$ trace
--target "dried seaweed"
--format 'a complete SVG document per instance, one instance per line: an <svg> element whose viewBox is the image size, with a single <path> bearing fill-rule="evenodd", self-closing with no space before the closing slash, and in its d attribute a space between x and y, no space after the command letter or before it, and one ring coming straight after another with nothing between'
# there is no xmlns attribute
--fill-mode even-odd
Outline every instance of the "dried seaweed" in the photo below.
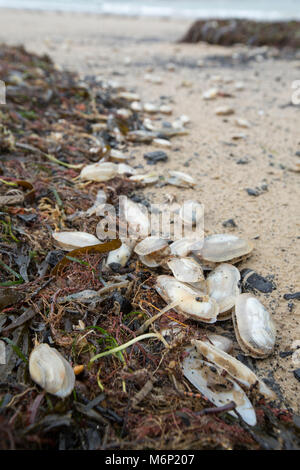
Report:
<svg viewBox="0 0 300 470"><path fill-rule="evenodd" d="M153 273L142 267L134 256L123 270L110 270L102 263L106 253L121 246L118 240L70 252L65 257L63 251L54 249L51 233L55 230L76 230L94 233L98 218L82 216L93 205L97 192L103 187L111 204L117 204L119 194L132 194L140 186L125 178L115 178L107 183L83 183L78 178L80 168L95 157L90 151L96 140L102 143L96 161L110 148L127 148L130 131L142 130L140 115L134 113L129 120L120 120L116 110L129 104L112 88L90 76L83 82L74 74L58 70L46 56L41 57L28 53L22 48L0 46L0 77L7 85L7 104L0 109L0 196L1 206L0 285L0 317L1 337L6 347L6 364L0 364L0 449L250 449L273 448L290 448L297 445L298 435L294 428L292 415L289 411L269 409L263 404L255 403L259 422L256 429L249 429L238 419L232 418L221 409L213 409L203 397L194 395L183 378L179 364L182 358L184 342L192 336L202 337L202 329L171 310L162 315L157 314L163 310L162 302L154 288ZM27 362L36 339L56 347L77 370L76 385L73 394L63 400L42 391L29 378ZM168 345L156 332L171 321L184 325L184 335L178 343ZM93 124L104 123L103 130L93 131ZM138 336L150 324L154 332ZM10 194L11 190L18 191L18 199L4 199L17 194ZM82 293L87 290L93 294L86 300ZM155 316L155 321L147 321Z"/></svg>

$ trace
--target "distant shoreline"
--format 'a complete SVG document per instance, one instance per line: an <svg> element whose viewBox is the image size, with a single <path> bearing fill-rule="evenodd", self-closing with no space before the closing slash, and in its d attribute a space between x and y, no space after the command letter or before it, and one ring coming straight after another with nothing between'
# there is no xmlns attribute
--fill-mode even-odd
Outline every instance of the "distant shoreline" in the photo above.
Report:
<svg viewBox="0 0 300 470"><path fill-rule="evenodd" d="M266 17L267 12L262 11L252 15L246 15L230 12L228 15L224 13L219 15L213 11L209 14L188 14L184 11L173 12L169 14L165 13L154 13L155 9L153 9L153 13L129 12L124 12L120 13L112 11L100 11L96 9L89 9L80 5L80 8L76 9L76 5L73 5L72 8L58 8L55 6L52 8L48 6L46 7L4 6L0 6L0 10L25 12L44 13L87 15L106 17L133 18L146 18L164 20L168 21L177 20L188 21L192 22L197 20L208 21L212 19L223 20L229 20L233 19L254 21L258 23L262 22L273 23L281 22L300 21L300 13L295 16L289 16L285 17L276 14L271 17Z"/></svg>

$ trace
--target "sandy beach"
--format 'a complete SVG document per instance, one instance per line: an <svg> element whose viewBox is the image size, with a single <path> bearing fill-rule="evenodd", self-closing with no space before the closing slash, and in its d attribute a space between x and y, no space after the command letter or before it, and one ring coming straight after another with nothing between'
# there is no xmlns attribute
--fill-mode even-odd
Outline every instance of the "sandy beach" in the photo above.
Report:
<svg viewBox="0 0 300 470"><path fill-rule="evenodd" d="M143 156L146 151L155 150L151 145L129 148L132 166L142 165L145 171L154 170L162 175L170 168L185 172L193 176L197 182L195 189L181 189L169 186L161 189L151 186L145 190L145 196L152 202L165 201L166 193L176 196L178 202L194 198L205 205L205 234L225 232L243 236L254 241L255 249L252 256L239 267L250 268L263 276L272 278L277 287L271 294L255 293L273 316L277 330L276 349L270 358L262 360L249 360L248 364L277 391L280 405L299 413L300 384L293 372L300 364L293 363L295 340L300 341L300 319L299 300L284 300L283 295L299 291L299 173L293 171L300 148L300 105L292 105L292 82L300 79L300 56L288 61L285 57L278 58L275 50L252 50L245 46L223 47L203 44L176 44L192 22L152 18L128 18L82 14L24 11L4 9L0 11L0 42L13 45L21 44L31 52L48 55L61 67L78 72L81 76L94 75L116 81L139 94L144 102L163 103L173 106L173 116L159 116L162 121L171 121L183 114L189 115L188 135L173 139L171 149L167 149L168 161L159 163L154 167L148 166ZM201 97L205 91L217 86L224 95L207 102ZM231 321L216 325L215 331L233 335ZM230 106L235 113L227 116L215 115L218 106ZM148 73L161 77L161 84L150 83L144 77ZM249 128L237 127L236 118L247 119ZM222 223L232 218L237 227L224 227ZM240 353L239 345L235 342L235 352ZM258 195L248 194L258 189Z"/></svg>

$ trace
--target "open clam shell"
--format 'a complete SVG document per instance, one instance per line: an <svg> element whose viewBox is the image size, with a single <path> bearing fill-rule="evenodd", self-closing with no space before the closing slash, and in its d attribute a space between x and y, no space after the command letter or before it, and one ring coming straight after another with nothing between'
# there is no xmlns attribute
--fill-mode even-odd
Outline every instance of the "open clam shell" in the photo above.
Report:
<svg viewBox="0 0 300 470"><path fill-rule="evenodd" d="M202 294L171 276L162 275L157 278L155 287L157 291L167 303L177 303L177 305L174 309L188 318L207 323L214 323L216 320L219 312L219 308L215 300L209 298L206 294Z"/></svg>
<svg viewBox="0 0 300 470"><path fill-rule="evenodd" d="M215 263L224 262L231 260L232 263L235 259L237 261L241 258L249 254L253 249L253 244L247 240L231 234L216 234L205 237L202 249L197 253L203 260Z"/></svg>
<svg viewBox="0 0 300 470"><path fill-rule="evenodd" d="M236 299L235 308L233 312L233 321L237 340L241 348L245 354L257 358L262 358L266 357L272 353L275 345L276 337L276 328L270 314L263 305L257 298L250 294L244 293L246 294L240 294Z"/></svg>
<svg viewBox="0 0 300 470"><path fill-rule="evenodd" d="M191 344L196 347L197 351L204 356L206 360L222 368L235 380L242 385L250 389L251 388L257 386L257 390L268 400L272 400L276 399L276 395L263 381L258 378L254 372L237 359L225 352L208 343L198 340L192 340Z"/></svg>
<svg viewBox="0 0 300 470"><path fill-rule="evenodd" d="M63 249L67 251L71 251L78 248L100 244L100 240L93 235L85 232L69 232L63 231L65 232L52 232L52 236L56 243Z"/></svg>
<svg viewBox="0 0 300 470"><path fill-rule="evenodd" d="M222 378L222 369L214 364L202 360L197 352L187 348L188 356L183 359L182 366L183 374L199 391L203 395L212 403L217 406L223 406L231 402L235 403L237 412L248 425L253 426L256 424L256 416L255 411L248 397L239 385L230 377ZM235 417L239 416L232 410L227 413Z"/></svg>
<svg viewBox="0 0 300 470"><path fill-rule="evenodd" d="M234 307L237 296L240 294L240 289L239 284L241 276L239 270L231 264L224 263L217 266L214 270L210 272L207 278L208 295L216 300L220 309L220 313L218 317L219 320L225 319L229 316L225 314Z"/></svg>
<svg viewBox="0 0 300 470"><path fill-rule="evenodd" d="M156 236L149 236L137 244L134 250L139 256L142 263L149 267L158 267L164 260L170 252L167 240L160 238Z"/></svg>
<svg viewBox="0 0 300 470"><path fill-rule="evenodd" d="M204 280L204 276L203 271L200 265L192 258L187 257L183 258L175 258L168 261L167 264L169 268L172 272L175 278L179 281L187 283L195 283L200 282Z"/></svg>
<svg viewBox="0 0 300 470"><path fill-rule="evenodd" d="M57 396L63 398L71 394L75 384L75 375L71 366L59 352L54 348L49 347L47 344L40 344L35 347L30 356L29 361L29 370L31 378L47 392Z"/></svg>

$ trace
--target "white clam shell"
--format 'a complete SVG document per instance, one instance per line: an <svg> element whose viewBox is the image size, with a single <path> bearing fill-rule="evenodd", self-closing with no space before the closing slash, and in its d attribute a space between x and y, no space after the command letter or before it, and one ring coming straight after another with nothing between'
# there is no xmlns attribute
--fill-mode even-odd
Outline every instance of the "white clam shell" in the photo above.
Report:
<svg viewBox="0 0 300 470"><path fill-rule="evenodd" d="M235 259L248 254L253 250L253 244L247 240L239 237L232 234L215 234L205 238L200 254L201 258L207 261L214 262L223 262Z"/></svg>
<svg viewBox="0 0 300 470"><path fill-rule="evenodd" d="M122 175L123 174L127 174L132 175L136 174L136 170L129 165L124 163L119 163L117 167L117 170L118 174Z"/></svg>
<svg viewBox="0 0 300 470"><path fill-rule="evenodd" d="M47 344L40 344L35 347L30 356L29 361L29 370L32 380L42 387L47 392L57 396L63 398L71 394L75 384L75 375L71 366L59 352L54 348L49 347Z"/></svg>
<svg viewBox="0 0 300 470"><path fill-rule="evenodd" d="M211 100L215 99L218 95L220 91L218 88L211 88L204 92L202 96L204 100Z"/></svg>
<svg viewBox="0 0 300 470"><path fill-rule="evenodd" d="M270 314L263 305L257 298L250 294L244 293L246 294L240 294L236 299L235 310L233 313L233 320L237 339L244 353L253 357L260 358L266 357L272 353L275 345L276 337L276 328Z"/></svg>
<svg viewBox="0 0 300 470"><path fill-rule="evenodd" d="M157 147L168 148L172 146L171 142L166 139L157 138L153 140L153 145Z"/></svg>
<svg viewBox="0 0 300 470"><path fill-rule="evenodd" d="M241 118L236 118L235 121L234 121L237 126L243 128L250 128L251 126L251 125L248 120Z"/></svg>
<svg viewBox="0 0 300 470"><path fill-rule="evenodd" d="M120 215L121 219L127 222L129 234L132 238L139 239L147 237L150 229L149 214L146 207L141 204L135 202L125 197L122 201L120 209L122 210Z"/></svg>
<svg viewBox="0 0 300 470"><path fill-rule="evenodd" d="M154 236L151 236L147 237L136 245L134 249L135 253L139 255L140 256L146 256L155 253L164 249L168 246L168 244L167 240Z"/></svg>
<svg viewBox="0 0 300 470"><path fill-rule="evenodd" d="M109 155L111 160L118 162L124 162L128 160L128 156L124 154L120 151L116 149L111 149Z"/></svg>
<svg viewBox="0 0 300 470"><path fill-rule="evenodd" d="M216 300L218 304L220 309L220 313L227 312L233 308L235 304L236 299L240 292L239 282L241 277L239 270L235 266L225 263L218 265L213 271L212 270L209 274L207 278L208 293L210 297Z"/></svg>
<svg viewBox="0 0 300 470"><path fill-rule="evenodd" d="M191 344L195 346L198 352L204 356L208 361L222 368L233 378L241 384L248 388L256 386L259 392L267 399L272 400L276 399L276 395L263 381L258 378L254 372L237 359L225 352L208 343L198 340L192 340Z"/></svg>
<svg viewBox="0 0 300 470"><path fill-rule="evenodd" d="M148 113L150 114L159 112L159 107L156 105L152 103L145 103L143 106L143 110Z"/></svg>
<svg viewBox="0 0 300 470"><path fill-rule="evenodd" d="M71 251L74 249L83 247L96 245L101 243L100 240L93 235L85 232L69 232L63 231L65 232L52 232L52 236L58 245L63 249L67 251Z"/></svg>
<svg viewBox="0 0 300 470"><path fill-rule="evenodd" d="M178 302L178 306L174 307L175 310L189 318L207 323L215 323L219 310L217 303L206 295L202 294L183 283L170 276L162 275L157 278L155 287L157 291L166 302L168 303Z"/></svg>
<svg viewBox="0 0 300 470"><path fill-rule="evenodd" d="M113 178L117 175L118 171L118 167L115 163L109 162L97 162L97 163L85 166L81 171L80 176L81 179L90 181L101 182L107 181Z"/></svg>
<svg viewBox="0 0 300 470"><path fill-rule="evenodd" d="M166 179L169 184L181 187L187 187L194 186L196 183L193 177L183 172L171 170L169 170L169 172L170 178Z"/></svg>
<svg viewBox="0 0 300 470"><path fill-rule="evenodd" d="M216 107L215 114L221 116L227 116L233 114L234 114L234 109L228 106L221 106L217 108Z"/></svg>
<svg viewBox="0 0 300 470"><path fill-rule="evenodd" d="M201 360L196 351L186 350L190 354L186 357L185 357L182 363L183 374L199 391L203 395L212 403L216 406L223 406L233 401L236 405L236 409L239 414L248 425L253 426L256 424L256 416L255 411L248 397L242 389L232 378L226 377L225 384L221 387L210 385L215 382L218 383L222 369L208 362ZM237 417L237 414L232 410L228 412L233 416Z"/></svg>
<svg viewBox="0 0 300 470"><path fill-rule="evenodd" d="M158 175L157 175L154 173L150 173L146 174L142 174L130 176L129 180L137 182L141 182L145 184L152 184L156 183L159 179Z"/></svg>
<svg viewBox="0 0 300 470"><path fill-rule="evenodd" d="M204 280L204 276L203 271L199 263L192 258L184 257L186 258L174 258L166 263L176 279L182 282L189 283L199 282Z"/></svg>
<svg viewBox="0 0 300 470"><path fill-rule="evenodd" d="M127 101L132 102L140 101L140 96L138 94L131 92L127 92L125 91L118 94L119 98L124 99Z"/></svg>
<svg viewBox="0 0 300 470"><path fill-rule="evenodd" d="M203 217L204 213L203 205L198 203L197 201L189 200L188 200L184 202L184 203L181 207L179 213L180 218L186 223L191 225L191 226L196 224L200 222L200 221Z"/></svg>
<svg viewBox="0 0 300 470"><path fill-rule="evenodd" d="M186 256L192 251L201 249L203 245L203 240L198 240L191 238L186 237L188 238L184 238L174 241L170 246L170 248L172 255L177 256L184 257Z"/></svg>
<svg viewBox="0 0 300 470"><path fill-rule="evenodd" d="M217 348L225 352L230 352L233 346L233 342L228 338L224 336L216 334L210 333L212 334L207 334L205 339L203 339L203 342L211 344Z"/></svg>
<svg viewBox="0 0 300 470"><path fill-rule="evenodd" d="M132 253L132 247L133 246L128 243L122 242L122 243L121 247L115 250L111 251L108 255L106 263L108 266L112 264L118 264L122 267L124 267L127 263Z"/></svg>

